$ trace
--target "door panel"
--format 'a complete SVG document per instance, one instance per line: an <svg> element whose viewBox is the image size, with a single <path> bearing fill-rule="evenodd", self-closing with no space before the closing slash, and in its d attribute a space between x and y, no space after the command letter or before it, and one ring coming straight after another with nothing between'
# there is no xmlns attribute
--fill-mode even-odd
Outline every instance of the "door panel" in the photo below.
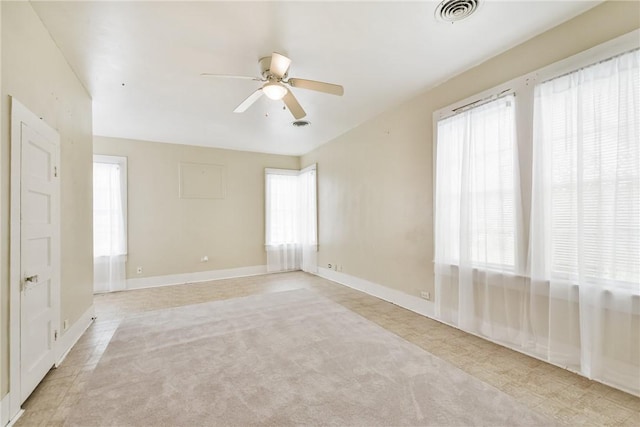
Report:
<svg viewBox="0 0 640 427"><path fill-rule="evenodd" d="M40 268L47 267L51 265L51 239L45 238L32 238L27 240L26 244L27 244L26 250L32 254L32 263Z"/></svg>
<svg viewBox="0 0 640 427"><path fill-rule="evenodd" d="M51 212L51 196L45 193L32 190L25 194L25 198L22 202L25 209L22 216L22 220L32 224L36 223L49 224L51 219L48 214Z"/></svg>
<svg viewBox="0 0 640 427"><path fill-rule="evenodd" d="M55 362L54 341L57 335L56 326L59 322L58 301L60 280L59 227L59 182L57 171L59 148L55 142L48 140L22 122L21 129L21 270L22 275L21 298L21 398L22 402L28 397Z"/></svg>
<svg viewBox="0 0 640 427"><path fill-rule="evenodd" d="M26 146L23 146L23 157L28 158L30 169L26 171L26 175L35 178L36 182L51 183L52 179L51 173L52 169L52 153L38 141L31 140ZM23 122L23 135L26 128L28 133L29 131L33 133Z"/></svg>

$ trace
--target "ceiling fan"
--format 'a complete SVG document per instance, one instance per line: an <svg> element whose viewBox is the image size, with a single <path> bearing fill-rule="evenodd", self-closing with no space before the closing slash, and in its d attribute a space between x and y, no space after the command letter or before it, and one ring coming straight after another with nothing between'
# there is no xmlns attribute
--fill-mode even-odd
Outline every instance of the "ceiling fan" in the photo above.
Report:
<svg viewBox="0 0 640 427"><path fill-rule="evenodd" d="M263 86L255 91L239 105L234 110L235 113L241 113L245 111L260 98L263 94L273 100L278 100L282 99L285 105L296 119L300 119L306 116L306 113L293 94L285 85L292 87L317 91L339 96L343 96L344 90L342 86L334 84L311 80L295 78L289 78L288 73L291 62L289 58L276 52L269 57L261 58L259 61L261 77L257 77L203 73L202 76L211 77L246 79L263 82Z"/></svg>

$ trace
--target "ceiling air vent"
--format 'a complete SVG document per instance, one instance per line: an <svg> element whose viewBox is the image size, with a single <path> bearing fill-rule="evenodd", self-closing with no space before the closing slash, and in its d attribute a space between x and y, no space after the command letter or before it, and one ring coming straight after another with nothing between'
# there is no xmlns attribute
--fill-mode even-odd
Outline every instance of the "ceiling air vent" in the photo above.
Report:
<svg viewBox="0 0 640 427"><path fill-rule="evenodd" d="M478 9L481 0L443 0L437 7L435 13L436 19L446 22L450 22L453 23L464 19L470 16Z"/></svg>
<svg viewBox="0 0 640 427"><path fill-rule="evenodd" d="M292 124L295 127L305 127L310 125L310 122L306 120L295 120L297 121L293 121Z"/></svg>

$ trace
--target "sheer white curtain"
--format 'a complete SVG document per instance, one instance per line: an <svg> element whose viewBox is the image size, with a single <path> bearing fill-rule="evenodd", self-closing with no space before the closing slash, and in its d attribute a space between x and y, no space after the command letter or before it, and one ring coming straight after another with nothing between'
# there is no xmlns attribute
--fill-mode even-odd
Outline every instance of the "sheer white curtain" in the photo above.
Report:
<svg viewBox="0 0 640 427"><path fill-rule="evenodd" d="M513 95L508 95L439 121L437 125L435 251L436 315L444 321L458 326L463 329L500 341L521 343L523 335L522 327L523 299L515 290L522 288L523 280L520 193L515 125L515 100Z"/></svg>
<svg viewBox="0 0 640 427"><path fill-rule="evenodd" d="M636 50L541 84L535 88L534 120L533 185L530 250L531 286L531 338L538 352L553 362L574 368L587 376L640 394L640 64L640 51Z"/></svg>
<svg viewBox="0 0 640 427"><path fill-rule="evenodd" d="M315 165L302 171L267 169L265 175L266 189L265 196L266 210L265 227L266 235L267 267L269 272L280 271L303 270L313 273L317 271L316 253L317 249L317 208L316 185L316 170Z"/></svg>
<svg viewBox="0 0 640 427"><path fill-rule="evenodd" d="M268 169L265 176L266 184L266 237L267 267L268 271L287 271L300 269L302 253L302 247L298 235L299 226L298 222L299 218L298 214L299 198L298 171L276 170Z"/></svg>
<svg viewBox="0 0 640 427"><path fill-rule="evenodd" d="M94 292L107 292L125 289L125 280L126 274L125 267L127 250L126 231L126 216L125 208L126 204L124 174L125 163L116 159L105 160L106 156L95 157L100 160L94 160L93 169L93 194L94 266Z"/></svg>
<svg viewBox="0 0 640 427"><path fill-rule="evenodd" d="M300 172L299 178L299 213L300 217L299 222L299 233L302 250L301 269L306 272L317 273L317 252L318 248L317 241L317 192L316 165L313 165Z"/></svg>

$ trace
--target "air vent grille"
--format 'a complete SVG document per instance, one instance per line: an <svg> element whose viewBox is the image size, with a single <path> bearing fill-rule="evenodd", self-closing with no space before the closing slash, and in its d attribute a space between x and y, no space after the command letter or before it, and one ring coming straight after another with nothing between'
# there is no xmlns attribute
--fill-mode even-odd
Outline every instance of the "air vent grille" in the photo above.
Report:
<svg viewBox="0 0 640 427"><path fill-rule="evenodd" d="M309 126L310 124L310 122L306 120L299 120L292 122L292 124L295 127L302 127Z"/></svg>
<svg viewBox="0 0 640 427"><path fill-rule="evenodd" d="M436 19L446 22L456 22L467 18L475 12L476 12L480 4L480 0L445 0L440 3L436 9L435 14Z"/></svg>

